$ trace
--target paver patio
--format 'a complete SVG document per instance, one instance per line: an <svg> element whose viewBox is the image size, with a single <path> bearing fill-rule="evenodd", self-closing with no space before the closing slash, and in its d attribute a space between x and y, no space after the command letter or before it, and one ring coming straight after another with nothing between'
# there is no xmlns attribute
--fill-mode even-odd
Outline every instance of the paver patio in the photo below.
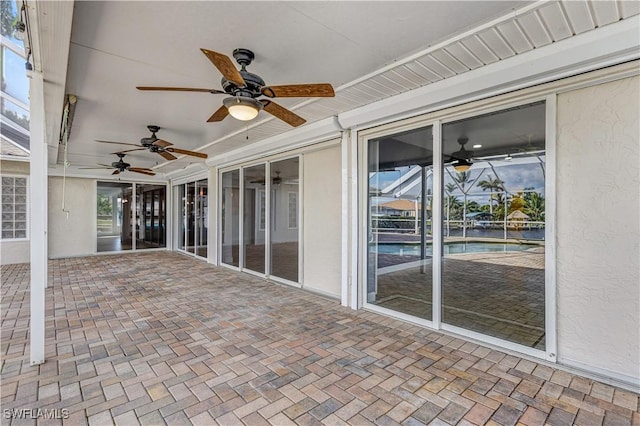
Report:
<svg viewBox="0 0 640 426"><path fill-rule="evenodd" d="M179 424L370 425L467 424L640 425L639 395L528 360L369 312L348 309L329 299L166 251L66 259L49 261L50 284L47 290L46 364L29 367L28 340L29 306L29 265L2 266L2 424ZM35 418L39 408L68 419L10 419L12 413Z"/></svg>

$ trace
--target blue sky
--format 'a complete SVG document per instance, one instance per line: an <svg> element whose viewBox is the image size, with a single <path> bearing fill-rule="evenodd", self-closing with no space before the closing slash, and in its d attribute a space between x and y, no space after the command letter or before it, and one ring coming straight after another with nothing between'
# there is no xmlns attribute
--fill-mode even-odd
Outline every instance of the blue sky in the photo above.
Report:
<svg viewBox="0 0 640 426"><path fill-rule="evenodd" d="M532 187L536 190L544 194L545 179L540 164L536 163L530 163L528 164L520 164L494 165L495 169L499 176L505 183L506 191L513 192L521 191L525 188ZM380 172L370 180L370 184L374 189L377 185L381 189L398 179L400 176L409 171L410 167L404 167L391 171ZM475 201L483 203L482 199L486 198L488 203L489 194L478 187L476 181L476 186L468 193L477 194L486 194L479 197ZM420 193L420 185L417 184L405 194L405 198L414 198ZM478 181L486 180L490 177L495 178L493 170L486 168ZM471 181L475 180L479 173L478 169L471 169ZM445 185L452 182L452 178L446 172L444 181ZM407 183L403 183L396 191L400 190L402 186L408 185L413 179L409 179ZM460 190L453 191L453 195L462 195ZM451 173L455 175L455 171L451 170ZM432 182L428 180L428 186Z"/></svg>

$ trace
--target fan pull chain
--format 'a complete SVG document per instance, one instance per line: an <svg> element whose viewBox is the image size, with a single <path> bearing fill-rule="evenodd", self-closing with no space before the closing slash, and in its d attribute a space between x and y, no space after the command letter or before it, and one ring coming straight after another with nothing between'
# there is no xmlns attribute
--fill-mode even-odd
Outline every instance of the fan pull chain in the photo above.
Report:
<svg viewBox="0 0 640 426"><path fill-rule="evenodd" d="M249 125L247 122L246 129L246 140L249 140Z"/></svg>

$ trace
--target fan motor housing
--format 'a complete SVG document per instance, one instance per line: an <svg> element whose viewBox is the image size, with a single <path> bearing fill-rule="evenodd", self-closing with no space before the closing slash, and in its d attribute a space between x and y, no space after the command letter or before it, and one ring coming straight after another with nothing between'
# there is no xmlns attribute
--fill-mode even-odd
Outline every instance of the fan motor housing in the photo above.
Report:
<svg viewBox="0 0 640 426"><path fill-rule="evenodd" d="M121 171L123 171L130 167L130 164L123 161L124 160L119 160L121 161L114 162L111 164L113 168L115 168Z"/></svg>
<svg viewBox="0 0 640 426"><path fill-rule="evenodd" d="M152 137L145 137L140 140L141 145L142 145L145 147L147 147L153 144L157 139L158 138Z"/></svg>
<svg viewBox="0 0 640 426"><path fill-rule="evenodd" d="M235 83L223 77L221 80L221 85L224 91L232 95L237 95L251 97L256 97L261 95L261 88L265 86L264 80L259 76L244 70L239 71L247 86L240 87Z"/></svg>

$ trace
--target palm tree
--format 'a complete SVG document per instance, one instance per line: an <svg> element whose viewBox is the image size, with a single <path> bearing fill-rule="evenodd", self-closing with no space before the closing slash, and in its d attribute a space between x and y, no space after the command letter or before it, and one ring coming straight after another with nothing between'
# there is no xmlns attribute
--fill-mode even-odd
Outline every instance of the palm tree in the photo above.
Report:
<svg viewBox="0 0 640 426"><path fill-rule="evenodd" d="M493 214L493 201L497 199L496 195L501 195L499 194L494 194L494 192L505 192L504 181L498 178L495 178L491 175L489 175L486 180L479 181L477 185L479 187L484 191L490 191L490 205L489 203L490 210L490 214Z"/></svg>
<svg viewBox="0 0 640 426"><path fill-rule="evenodd" d="M454 176L454 180L458 185L463 193L464 200L463 203L463 218L462 216L463 224L463 238L466 237L466 228L467 222L466 224L467 201L467 195L468 189L466 189L467 184L471 182L471 174L465 171L463 172L459 172Z"/></svg>
<svg viewBox="0 0 640 426"><path fill-rule="evenodd" d="M531 220L536 221L545 221L545 197L538 192L528 192L524 194L524 213L530 216Z"/></svg>
<svg viewBox="0 0 640 426"><path fill-rule="evenodd" d="M446 199L447 213L446 219L447 227L447 236L451 235L450 234L450 218L451 208L454 207L454 209L459 202L456 196L453 195L453 193L457 188L456 184L451 183L445 184L445 190L448 194Z"/></svg>

